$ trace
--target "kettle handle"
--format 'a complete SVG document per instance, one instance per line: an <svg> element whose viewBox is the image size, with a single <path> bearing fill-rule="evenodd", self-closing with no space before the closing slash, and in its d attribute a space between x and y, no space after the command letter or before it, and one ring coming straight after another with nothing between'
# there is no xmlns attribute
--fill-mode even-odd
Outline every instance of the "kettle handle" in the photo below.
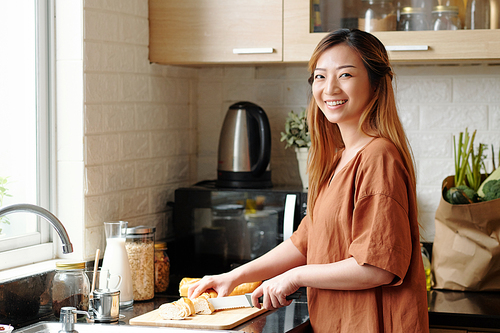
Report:
<svg viewBox="0 0 500 333"><path fill-rule="evenodd" d="M267 116L264 111L260 107L256 106L255 108L250 108L248 109L253 117L257 120L259 127L260 148L257 162L252 166L251 171L253 175L257 177L262 175L265 171L270 161L271 149L271 134L269 122Z"/></svg>

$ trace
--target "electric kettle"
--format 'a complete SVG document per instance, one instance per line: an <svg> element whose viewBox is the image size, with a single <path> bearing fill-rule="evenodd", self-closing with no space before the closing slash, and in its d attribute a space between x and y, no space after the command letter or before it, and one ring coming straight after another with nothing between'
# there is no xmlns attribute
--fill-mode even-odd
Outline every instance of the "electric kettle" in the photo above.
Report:
<svg viewBox="0 0 500 333"><path fill-rule="evenodd" d="M217 175L216 186L220 187L235 188L267 188L272 187L270 166L271 140L271 134L269 122L267 116L262 108L257 105L250 102L239 102L230 106L227 112L222 126L219 143Z"/></svg>

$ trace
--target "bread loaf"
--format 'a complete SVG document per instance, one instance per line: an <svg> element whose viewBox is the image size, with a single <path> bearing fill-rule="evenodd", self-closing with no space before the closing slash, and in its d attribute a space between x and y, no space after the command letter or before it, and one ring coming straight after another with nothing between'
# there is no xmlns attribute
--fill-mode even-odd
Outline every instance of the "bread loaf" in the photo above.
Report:
<svg viewBox="0 0 500 333"><path fill-rule="evenodd" d="M234 289L229 296L239 295L243 295L247 293L251 293L263 282L259 281L257 282L245 283L241 284L234 288ZM190 285L200 280L200 278L183 278L179 284L179 292L180 296L187 297L188 295L188 290ZM218 296L217 292L212 289L204 291L209 294L212 299Z"/></svg>
<svg viewBox="0 0 500 333"><path fill-rule="evenodd" d="M159 308L159 314L163 319L170 320L177 320L186 318L195 313L195 308L193 303L190 299L186 298L182 298L178 300L170 303L163 304Z"/></svg>
<svg viewBox="0 0 500 333"><path fill-rule="evenodd" d="M208 315L212 314L215 310L213 306L208 300L210 298L210 294L205 293L193 300L193 302L196 315L197 314Z"/></svg>

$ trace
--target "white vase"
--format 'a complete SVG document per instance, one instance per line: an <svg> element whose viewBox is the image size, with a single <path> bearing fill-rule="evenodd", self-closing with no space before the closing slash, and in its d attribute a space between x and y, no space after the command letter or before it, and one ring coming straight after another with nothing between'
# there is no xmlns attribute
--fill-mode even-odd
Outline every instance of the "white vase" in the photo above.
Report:
<svg viewBox="0 0 500 333"><path fill-rule="evenodd" d="M307 170L307 165L308 153L309 149L307 147L303 148L295 148L297 159L298 160L299 172L302 183L304 189L308 189L308 176L306 172Z"/></svg>

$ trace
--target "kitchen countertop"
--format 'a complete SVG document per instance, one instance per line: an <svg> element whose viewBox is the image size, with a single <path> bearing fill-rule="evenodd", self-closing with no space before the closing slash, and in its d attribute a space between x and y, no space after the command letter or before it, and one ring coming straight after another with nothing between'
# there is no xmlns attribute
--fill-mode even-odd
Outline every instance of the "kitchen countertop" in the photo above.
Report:
<svg viewBox="0 0 500 333"><path fill-rule="evenodd" d="M309 318L307 306L307 301L305 287L299 299L293 301L290 306L271 311L268 311L259 316L248 321L230 330L232 331L239 331L249 333L282 333L289 332L302 324L307 323ZM147 301L134 302L133 306L120 310L121 317L118 323L114 323L114 325L128 325L130 319L154 310L164 303L171 302L179 299L179 296L172 296L157 294L154 299ZM53 314L49 314L44 317L40 317L38 321L59 321ZM18 328L33 324L35 322L32 322L21 325L14 326ZM85 317L83 316L78 320L85 323Z"/></svg>
<svg viewBox="0 0 500 333"><path fill-rule="evenodd" d="M478 332L500 332L500 292L467 292L432 290L429 294L429 316L430 328L468 329ZM267 312L233 329L239 331L249 333L282 333L291 331L295 332L297 327L307 325L309 319L305 288L301 297L293 302L290 306ZM173 301L180 297L158 294L152 301L135 302L133 306L126 309L121 309L120 313L124 316L118 324L123 325L128 325L130 319L157 309L161 304ZM38 321L59 321L52 314L38 317ZM16 328L29 325L34 321L20 325L16 325Z"/></svg>
<svg viewBox="0 0 500 333"><path fill-rule="evenodd" d="M429 315L430 327L443 328L464 328L469 330L495 332L500 332L500 292L466 292L442 290L433 290L428 293Z"/></svg>

